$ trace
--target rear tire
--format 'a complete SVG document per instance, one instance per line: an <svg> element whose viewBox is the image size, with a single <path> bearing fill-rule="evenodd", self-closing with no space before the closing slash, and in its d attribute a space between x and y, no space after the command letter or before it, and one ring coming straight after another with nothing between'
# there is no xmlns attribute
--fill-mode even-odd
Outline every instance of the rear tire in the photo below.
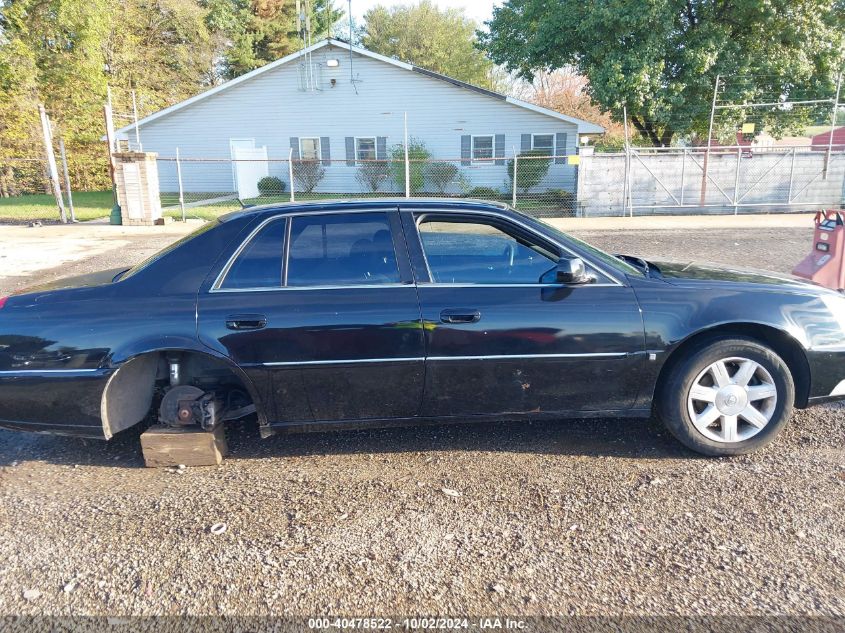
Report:
<svg viewBox="0 0 845 633"><path fill-rule="evenodd" d="M672 366L659 390L655 408L660 418L671 433L688 448L708 456L727 456L745 454L766 446L779 434L791 416L795 397L794 382L786 363L771 349L749 337L708 338L687 351L684 357Z"/></svg>

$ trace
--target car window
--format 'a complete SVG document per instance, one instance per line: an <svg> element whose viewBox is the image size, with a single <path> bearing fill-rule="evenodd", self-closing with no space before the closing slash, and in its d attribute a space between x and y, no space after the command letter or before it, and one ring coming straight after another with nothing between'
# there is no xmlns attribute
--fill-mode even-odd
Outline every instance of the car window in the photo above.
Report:
<svg viewBox="0 0 845 633"><path fill-rule="evenodd" d="M512 235L492 223L424 218L419 224L419 231L424 252L433 281L437 283L508 284L534 284L543 282L545 275L556 268L558 256L539 243L535 243L516 233Z"/></svg>
<svg viewBox="0 0 845 633"><path fill-rule="evenodd" d="M237 256L226 275L224 280L220 287L226 289L278 288L282 286L282 272L283 250L286 222L283 218L271 222L262 228L249 242Z"/></svg>
<svg viewBox="0 0 845 633"><path fill-rule="evenodd" d="M387 212L375 212L304 216L294 217L292 221L287 276L287 286L333 286L344 285L398 283L400 278Z"/></svg>

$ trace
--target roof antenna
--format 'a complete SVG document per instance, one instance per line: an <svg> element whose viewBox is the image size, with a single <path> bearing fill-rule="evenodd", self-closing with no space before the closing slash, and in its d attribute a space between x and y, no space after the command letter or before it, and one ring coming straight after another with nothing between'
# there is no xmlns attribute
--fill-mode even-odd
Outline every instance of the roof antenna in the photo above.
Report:
<svg viewBox="0 0 845 633"><path fill-rule="evenodd" d="M352 4L352 0L348 0L349 37L349 55L350 77L350 83L356 95L358 94L357 89L356 82L353 71L353 52L352 48L353 44L353 23Z"/></svg>

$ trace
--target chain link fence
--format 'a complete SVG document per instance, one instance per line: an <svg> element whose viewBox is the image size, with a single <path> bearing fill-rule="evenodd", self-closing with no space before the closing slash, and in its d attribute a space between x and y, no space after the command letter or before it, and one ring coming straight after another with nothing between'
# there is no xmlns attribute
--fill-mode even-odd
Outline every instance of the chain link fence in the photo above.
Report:
<svg viewBox="0 0 845 633"><path fill-rule="evenodd" d="M475 199L504 202L538 217L608 216L701 213L717 214L803 211L841 206L845 197L845 148L826 149L808 145L799 147L631 148L628 152L575 154L556 156L526 152L508 157L468 161L464 159L359 160L221 159L159 157L158 164L162 205L167 215L208 218L236 208L295 201L313 201L337 199L412 198Z"/></svg>
<svg viewBox="0 0 845 633"><path fill-rule="evenodd" d="M11 198L20 196L50 192L50 185L45 166L45 161L41 158L0 158L0 198Z"/></svg>
<svg viewBox="0 0 845 633"><path fill-rule="evenodd" d="M286 202L343 199L409 198L476 199L505 202L533 215L553 217L576 215L575 187L578 177L575 155L539 155L534 151L503 158L468 160L464 158L446 159L370 160L239 158L158 157L157 162L162 205L165 214L180 217L212 217L233 208Z"/></svg>

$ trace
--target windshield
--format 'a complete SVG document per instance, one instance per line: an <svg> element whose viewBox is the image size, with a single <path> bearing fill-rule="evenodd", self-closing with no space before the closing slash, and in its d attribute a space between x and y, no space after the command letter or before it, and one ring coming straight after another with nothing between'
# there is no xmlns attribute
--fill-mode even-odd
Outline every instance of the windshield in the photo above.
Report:
<svg viewBox="0 0 845 633"><path fill-rule="evenodd" d="M605 265L612 270L626 274L635 274L639 276L643 276L643 270L627 263L610 254L595 247L573 236L558 229L549 223L541 219L532 217L518 211L516 211L534 223L539 225L554 237L565 244L568 243L572 244L577 248L583 251L592 259Z"/></svg>
<svg viewBox="0 0 845 633"><path fill-rule="evenodd" d="M186 236L174 242L128 270L125 274L119 275L118 281L124 280L132 276L145 269L156 261L170 253L186 243L214 227L219 224L216 220L211 222L207 222L197 229Z"/></svg>

